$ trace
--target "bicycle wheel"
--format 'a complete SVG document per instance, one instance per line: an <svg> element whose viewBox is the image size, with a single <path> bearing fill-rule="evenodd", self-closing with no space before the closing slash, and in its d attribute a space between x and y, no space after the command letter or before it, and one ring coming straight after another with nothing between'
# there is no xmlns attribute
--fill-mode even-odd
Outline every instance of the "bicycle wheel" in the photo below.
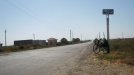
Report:
<svg viewBox="0 0 134 75"><path fill-rule="evenodd" d="M103 49L103 53L106 54L108 50L107 49L109 48L105 47Z"/></svg>
<svg viewBox="0 0 134 75"><path fill-rule="evenodd" d="M93 47L93 51L96 55L97 54L100 52L99 46L95 45Z"/></svg>

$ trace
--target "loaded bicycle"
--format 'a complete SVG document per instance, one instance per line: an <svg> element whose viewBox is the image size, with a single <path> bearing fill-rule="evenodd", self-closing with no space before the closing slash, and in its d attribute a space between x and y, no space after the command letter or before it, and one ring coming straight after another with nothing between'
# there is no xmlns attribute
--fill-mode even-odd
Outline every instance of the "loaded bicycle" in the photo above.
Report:
<svg viewBox="0 0 134 75"><path fill-rule="evenodd" d="M108 42L105 38L101 39L97 39L97 37L94 41L93 51L96 55L97 54L101 51L103 51L104 54L108 53L108 49L109 47Z"/></svg>

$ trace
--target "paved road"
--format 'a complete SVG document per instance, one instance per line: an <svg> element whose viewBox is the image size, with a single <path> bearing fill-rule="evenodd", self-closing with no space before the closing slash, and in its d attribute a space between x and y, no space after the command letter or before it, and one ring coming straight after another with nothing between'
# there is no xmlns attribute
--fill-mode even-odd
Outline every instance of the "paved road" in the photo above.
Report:
<svg viewBox="0 0 134 75"><path fill-rule="evenodd" d="M54 71L54 68L56 68L61 65L65 65L62 63L64 63L72 58L77 56L86 48L92 43L90 42L86 43L72 45L64 46L49 48L48 48L33 50L17 52L10 53L6 55L7 54L3 55L0 55L0 75L50 75L50 73Z"/></svg>

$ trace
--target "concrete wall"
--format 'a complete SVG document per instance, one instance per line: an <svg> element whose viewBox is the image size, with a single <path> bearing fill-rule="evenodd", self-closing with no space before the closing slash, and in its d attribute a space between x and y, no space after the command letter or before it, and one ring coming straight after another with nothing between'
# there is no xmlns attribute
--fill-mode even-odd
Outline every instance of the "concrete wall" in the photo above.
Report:
<svg viewBox="0 0 134 75"><path fill-rule="evenodd" d="M39 44L37 45L46 45L46 40L33 40L33 44L35 45Z"/></svg>
<svg viewBox="0 0 134 75"><path fill-rule="evenodd" d="M21 45L26 45L30 44L35 45L46 45L46 40L17 40L19 41L14 41L14 45L18 46Z"/></svg>
<svg viewBox="0 0 134 75"><path fill-rule="evenodd" d="M19 41L14 41L14 45L17 46L22 45L33 44L33 40L17 40Z"/></svg>

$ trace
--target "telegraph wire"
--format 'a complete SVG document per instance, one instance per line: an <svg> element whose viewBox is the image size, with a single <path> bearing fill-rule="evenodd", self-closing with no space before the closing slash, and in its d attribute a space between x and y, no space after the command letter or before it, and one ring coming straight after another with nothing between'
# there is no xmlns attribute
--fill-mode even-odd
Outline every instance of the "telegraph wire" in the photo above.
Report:
<svg viewBox="0 0 134 75"><path fill-rule="evenodd" d="M3 0L20 11L25 14L28 15L29 17L33 18L39 22L41 22L42 24L47 24L45 23L41 20L40 16L37 15L39 18L36 17L36 16L34 16L35 15L35 13L33 13L34 15L31 15L31 13L27 12L31 10L27 8L27 7L21 4L20 2L16 1L17 3L19 3L23 8L17 6L16 4L9 1L9 0ZM25 10L28 10L28 11ZM24 8L24 7L26 7ZM26 9L24 10L24 9ZM40 18L40 19L39 18Z"/></svg>
<svg viewBox="0 0 134 75"><path fill-rule="evenodd" d="M17 0L15 0L17 3L25 9L31 12L33 13L31 14L33 14L37 17L39 17L37 19L42 22L44 23L42 17L40 16L36 13L32 11L27 7Z"/></svg>

